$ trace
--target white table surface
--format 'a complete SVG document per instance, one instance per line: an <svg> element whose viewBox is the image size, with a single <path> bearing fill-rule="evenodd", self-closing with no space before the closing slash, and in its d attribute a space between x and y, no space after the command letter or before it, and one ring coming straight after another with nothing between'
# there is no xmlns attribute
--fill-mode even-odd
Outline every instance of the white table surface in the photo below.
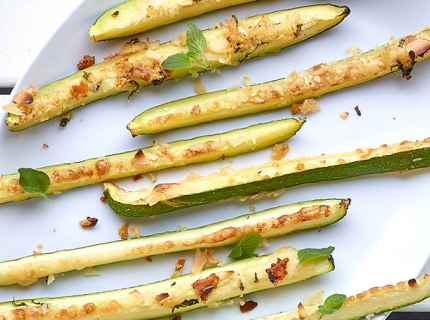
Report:
<svg viewBox="0 0 430 320"><path fill-rule="evenodd" d="M73 10L76 6L84 0L63 0L59 1L49 0L14 0L3 4L2 19L0 19L0 42L1 46L0 53L0 88L12 88L42 47L52 34L62 22ZM430 301L429 299L420 303L399 310L405 312L430 312ZM0 105L4 105L10 99L8 95L0 95ZM430 259L423 269L421 273L430 273Z"/></svg>

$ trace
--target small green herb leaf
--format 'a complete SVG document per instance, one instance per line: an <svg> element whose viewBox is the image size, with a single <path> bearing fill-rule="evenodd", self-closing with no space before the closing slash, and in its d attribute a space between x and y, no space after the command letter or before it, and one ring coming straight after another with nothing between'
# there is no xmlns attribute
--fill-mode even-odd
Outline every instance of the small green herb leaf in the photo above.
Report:
<svg viewBox="0 0 430 320"><path fill-rule="evenodd" d="M19 184L26 192L38 194L43 197L49 202L48 196L47 198L46 192L50 186L50 180L47 174L41 171L36 170L31 168L18 168L19 176Z"/></svg>
<svg viewBox="0 0 430 320"><path fill-rule="evenodd" d="M203 52L193 52L191 51L187 53L187 56L192 59L192 64L195 65L199 65L205 69L208 69L206 68L210 67L209 62Z"/></svg>
<svg viewBox="0 0 430 320"><path fill-rule="evenodd" d="M324 304L318 306L318 311L322 314L331 314L340 309L344 302L346 298L346 295L342 294L333 294L325 299Z"/></svg>
<svg viewBox="0 0 430 320"><path fill-rule="evenodd" d="M192 66L190 59L186 54L182 53L178 53L171 56L170 56L162 62L162 67L167 70L173 70L189 68Z"/></svg>
<svg viewBox="0 0 430 320"><path fill-rule="evenodd" d="M206 38L204 36L202 32L196 25L192 23L188 23L187 26L186 40L186 44L190 52L203 52L207 44Z"/></svg>
<svg viewBox="0 0 430 320"><path fill-rule="evenodd" d="M250 233L246 235L245 235L235 246L232 251L229 255L229 257L233 259L238 260L250 257L253 255L261 240L261 235L258 233Z"/></svg>
<svg viewBox="0 0 430 320"><path fill-rule="evenodd" d="M330 247L318 249L310 248L302 249L298 251L299 264L301 264L306 261L309 260L317 258L329 257L331 255L335 248L331 246Z"/></svg>

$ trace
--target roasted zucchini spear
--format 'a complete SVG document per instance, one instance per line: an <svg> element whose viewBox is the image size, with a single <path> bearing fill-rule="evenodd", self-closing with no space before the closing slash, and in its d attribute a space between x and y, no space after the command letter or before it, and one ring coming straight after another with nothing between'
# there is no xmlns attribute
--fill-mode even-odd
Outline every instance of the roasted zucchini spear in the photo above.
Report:
<svg viewBox="0 0 430 320"><path fill-rule="evenodd" d="M204 270L200 273L185 275L150 284L117 290L74 296L70 296L55 298L39 298L28 300L4 302L0 304L0 318L14 320L35 318L40 319L56 319L60 315L65 318L75 318L79 315L87 320L136 319L151 319L165 317L189 311L208 306L215 307L224 301L251 293L282 286L300 281L335 270L332 256L311 259L299 264L298 251L291 247L283 247L271 254L237 261L223 266Z"/></svg>
<svg viewBox="0 0 430 320"><path fill-rule="evenodd" d="M406 141L397 144L385 145L375 148L358 149L354 151L335 154L326 154L310 157L301 157L293 159L270 162L262 165L236 169L229 167L224 167L218 172L191 180L184 180L179 182L158 184L156 187L127 192L112 183L104 183L104 193L110 206L115 213L126 216L149 216L185 208L237 197L250 197L264 193L280 194L283 189L304 184L338 180L367 175L398 171L418 169L430 166L430 138L420 141L412 142Z"/></svg>
<svg viewBox="0 0 430 320"><path fill-rule="evenodd" d="M44 86L39 89L31 88L26 91L22 90L14 99L14 102L4 107L9 113L5 121L10 131L20 131L95 101L124 92L136 92L140 88L153 84L158 85L169 79L177 79L187 75L205 71L207 67L197 66L175 70L166 70L161 67L164 60L178 53L188 52L185 36L181 35L172 41L159 45L155 42L132 41L124 46L121 53L107 57L104 62L89 67L67 77ZM326 4L303 7L244 18L239 20L235 16L224 24L202 31L207 43L204 52L210 69L215 70L225 66L239 64L245 60L264 55L271 52L276 52L286 47L299 43L339 24L350 12L348 8Z"/></svg>
<svg viewBox="0 0 430 320"><path fill-rule="evenodd" d="M326 314L322 315L318 310L318 305L299 305L298 309L288 312L276 314L259 318L254 320L340 320L355 320L397 309L420 302L430 297L430 275L426 274L418 278L400 282L394 285L388 285L381 287L374 287L356 295L347 297L343 304L338 310L331 314Z"/></svg>
<svg viewBox="0 0 430 320"><path fill-rule="evenodd" d="M260 84L202 94L168 103L148 109L133 119L127 127L134 134L151 134L188 126L196 125L208 122L271 110L288 106L298 103L310 98L314 98L346 88L376 79L400 70L404 78L409 79L415 63L430 58L430 27L411 35L398 39L391 39L389 43L362 54L357 54L342 60L328 63L321 63L309 69L298 72L294 71L284 78ZM191 114L190 111L195 105L199 105L199 114Z"/></svg>
<svg viewBox="0 0 430 320"><path fill-rule="evenodd" d="M195 249L210 248L230 245L239 242L247 233L258 233L264 238L271 238L298 231L326 226L335 223L345 216L350 203L350 199L327 199L295 203L241 216L201 227L183 231L167 232L123 241L123 240L56 252L25 257L14 260L0 262L0 286L15 284L29 285L41 278L74 270L81 270L85 268L122 261L138 259L150 256Z"/></svg>
<svg viewBox="0 0 430 320"><path fill-rule="evenodd" d="M175 0L167 1L153 1L152 3L148 1L130 0L108 10L100 16L90 28L89 33L91 40L96 42L133 35L162 26L224 8L246 3L252 2L257 0L206 0L192 1L194 0L182 1Z"/></svg>
<svg viewBox="0 0 430 320"><path fill-rule="evenodd" d="M133 176L139 174L196 163L210 162L224 157L228 157L265 148L285 140L295 135L302 126L305 120L298 120L292 118L259 124L218 134L204 136L167 143L156 143L152 146L127 152L90 159L78 162L59 164L37 169L46 173L50 179L50 187L46 194L56 194L70 189L98 183L109 180ZM40 196L37 194L24 191L19 184L19 173L0 176L0 204L24 200Z"/></svg>

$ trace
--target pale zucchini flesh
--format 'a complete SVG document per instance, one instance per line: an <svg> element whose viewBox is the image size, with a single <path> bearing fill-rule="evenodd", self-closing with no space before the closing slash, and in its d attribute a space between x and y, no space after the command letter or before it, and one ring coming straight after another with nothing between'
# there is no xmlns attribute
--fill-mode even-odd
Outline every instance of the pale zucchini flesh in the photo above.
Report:
<svg viewBox="0 0 430 320"><path fill-rule="evenodd" d="M9 113L5 121L10 131L19 131L36 125L60 115L95 101L124 92L135 92L140 88L153 84L158 85L167 80L181 78L187 75L205 71L204 67L199 66L171 71L163 69L161 65L164 60L174 54L187 52L185 41L180 37L160 45L153 42L132 41L124 46L120 54L109 56L105 61L82 70L74 74L46 85L38 89L31 87L27 91L32 97L32 102L28 104L15 102L3 107ZM284 48L301 42L319 34L339 24L350 12L348 8L326 4L302 7L239 19L233 17L224 24L202 31L208 43L205 49L205 54L213 71L225 66L238 64L246 60L280 50Z"/></svg>
<svg viewBox="0 0 430 320"><path fill-rule="evenodd" d="M179 182L159 184L152 188L147 188L127 192L112 183L104 183L104 193L110 206L115 213L126 216L142 216L153 215L208 203L240 197L250 197L264 193L280 194L283 189L299 185L346 179L355 177L430 167L430 138L420 141L409 141L388 145L382 145L376 148L357 149L354 151L335 154L326 154L310 157L301 157L293 159L270 162L262 165L236 169L227 166L217 172L191 180L183 180Z"/></svg>
<svg viewBox="0 0 430 320"><path fill-rule="evenodd" d="M278 237L289 233L331 225L344 217L350 204L350 199L322 199L295 203L244 215L197 228L182 231L166 232L133 239L110 242L74 249L65 250L24 257L19 259L0 262L0 287L17 283L21 285L29 285L41 278L74 270L83 270L84 268L164 254L175 252L232 245L237 242L248 233L258 233L264 238Z"/></svg>
<svg viewBox="0 0 430 320"><path fill-rule="evenodd" d="M318 305L314 305L304 306L305 317L300 317L297 310L272 315L254 319L255 320L340 320L356 320L394 310L420 302L430 297L430 275L425 274L418 278L400 282L394 285L388 285L380 287L374 287L359 294L347 297L341 308L332 314L322 315L318 312Z"/></svg>
<svg viewBox="0 0 430 320"><path fill-rule="evenodd" d="M347 88L377 79L400 70L404 78L410 79L414 63L430 58L430 28L426 28L416 33L399 39L392 38L387 44L375 48L362 54L356 54L342 60L328 63L322 63L305 70L298 72L294 71L284 78L248 87L240 87L236 89L221 90L166 103L149 109L136 116L128 125L128 129L134 134L151 134L228 118L232 118L290 106L296 103L300 103L307 99L315 98ZM189 111L195 105L199 105L199 115L190 115Z"/></svg>
<svg viewBox="0 0 430 320"><path fill-rule="evenodd" d="M89 37L95 42L107 40L134 35L142 32L169 24L224 8L256 1L257 0L201 0L197 1L189 0L188 1L166 0L151 3L148 1L130 0L110 9L101 15L89 29Z"/></svg>
<svg viewBox="0 0 430 320"><path fill-rule="evenodd" d="M11 320L27 319L37 314L37 319L51 320L58 319L58 316L68 317L73 315L73 319L100 320L109 320L120 319L124 320L151 319L165 317L189 311L208 306L217 307L221 302L251 293L274 288L268 269L279 260L289 259L284 269L288 272L275 287L283 286L300 281L335 270L332 257L314 258L299 265L298 260L298 251L291 247L283 247L271 254L242 260L219 267L204 270L200 273L185 275L145 285L110 291L83 295L52 298L37 298L29 300L4 302L0 304L0 318ZM219 281L210 292L205 301L199 292L193 288L193 284L200 279L205 279L210 276L218 277ZM167 298L158 302L156 297L161 294Z"/></svg>
<svg viewBox="0 0 430 320"><path fill-rule="evenodd" d="M184 166L190 164L207 162L268 147L286 140L295 135L297 131L301 128L305 121L291 118L281 120L262 123L239 129L233 130L223 133L198 137L186 140L181 140L168 143L155 143L153 146L127 152L95 158L77 162L60 164L43 167L37 169L46 173L50 179L50 187L46 194L57 194L67 190L103 182L109 180L122 178L169 168ZM40 196L38 194L25 192L19 184L19 173L0 175L0 204L24 200Z"/></svg>

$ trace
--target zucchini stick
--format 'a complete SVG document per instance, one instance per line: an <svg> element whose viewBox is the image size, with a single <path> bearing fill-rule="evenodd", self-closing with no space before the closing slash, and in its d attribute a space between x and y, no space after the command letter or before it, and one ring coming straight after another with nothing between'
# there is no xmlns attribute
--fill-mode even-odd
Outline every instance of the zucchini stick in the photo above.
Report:
<svg viewBox="0 0 430 320"><path fill-rule="evenodd" d="M70 189L98 183L109 180L133 176L139 174L196 163L202 163L253 151L267 147L283 141L295 135L297 131L301 128L305 121L291 118L254 125L218 134L202 136L187 140L181 140L169 143L155 143L153 146L117 154L94 158L78 162L59 164L37 169L44 172L50 177L50 187L46 194L56 194ZM32 198L40 196L37 194L24 191L19 184L19 173L0 176L0 204Z"/></svg>
<svg viewBox="0 0 430 320"><path fill-rule="evenodd" d="M138 259L150 256L188 250L217 247L230 245L238 242L247 234L253 232L258 233L264 238L271 238L298 231L326 226L335 223L345 216L350 203L350 199L328 199L326 200L316 200L296 203L249 214L197 228L173 232L167 232L123 241L123 240L94 245L80 248L30 256L8 261L0 262L0 285L3 286L17 283L21 285L29 285L44 277L74 270L80 270L89 267L123 261Z"/></svg>
<svg viewBox="0 0 430 320"><path fill-rule="evenodd" d="M283 247L271 254L242 260L219 267L204 270L200 273L185 275L145 285L110 291L81 295L52 298L38 298L30 300L4 302L0 304L0 318L14 320L32 318L37 314L37 319L56 319L60 315L77 319L96 320L107 320L120 319L124 320L161 318L189 311L208 306L216 307L223 301L251 293L282 286L301 281L334 270L334 264L331 256L315 258L299 264L298 259L298 251L291 247ZM273 271L276 267L280 272Z"/></svg>
<svg viewBox="0 0 430 320"><path fill-rule="evenodd" d="M253 320L291 320L295 319L308 320L336 320L340 319L347 320L361 319L369 315L374 315L397 309L417 303L430 297L430 275L425 274L418 278L400 282L394 285L388 285L380 287L375 287L353 296L349 296L338 310L331 314L321 315L318 311L318 305L300 306L302 317L299 317L298 310L262 317Z"/></svg>
<svg viewBox="0 0 430 320"><path fill-rule="evenodd" d="M158 1L153 2L133 0L130 0L108 10L99 17L89 29L89 37L95 42L129 36L189 18L194 17L220 9L246 3L252 2L257 0L220 0L216 1L212 0L186 1Z"/></svg>
<svg viewBox="0 0 430 320"><path fill-rule="evenodd" d="M294 71L284 78L260 84L207 93L171 102L148 109L134 118L127 127L134 134L151 134L171 130L176 128L196 125L208 122L271 110L293 105L311 98L315 98L363 83L371 81L400 70L404 78L409 79L415 63L430 58L430 27L414 34L398 39L391 38L389 43L362 54L357 54L342 60L328 63L321 63L309 69L298 72ZM190 111L195 105L199 105L199 115L191 115Z"/></svg>
<svg viewBox="0 0 430 320"><path fill-rule="evenodd" d="M420 141L412 142L406 141L390 145L385 145L375 148L358 149L354 151L335 154L326 154L310 157L306 157L270 162L261 165L237 169L229 167L224 167L218 172L192 180L188 179L179 182L159 184L153 187L127 192L112 183L104 183L104 193L108 203L115 213L126 216L147 216L238 197L260 197L264 194L275 195L280 194L283 189L304 184L345 179L354 177L398 171L411 170L430 166L430 138Z"/></svg>
<svg viewBox="0 0 430 320"><path fill-rule="evenodd" d="M182 78L187 75L205 71L208 69L215 70L228 65L237 65L245 60L264 55L271 52L276 52L286 47L299 43L339 24L350 12L348 7L341 7L326 4L309 6L238 19L234 17L225 23L203 31L207 44L204 51L209 67L198 65L176 70L166 70L162 68L163 61L172 55L188 52L185 36L180 34L176 39L160 45L156 42L141 42L134 39L124 46L121 53L107 57L104 62L88 67L69 76L46 85L39 89L31 87L27 91L23 90L14 98L14 102L3 107L9 113L5 121L10 131L19 131L38 124L100 99L126 92L136 93L140 88L150 85L160 85L166 80Z"/></svg>

